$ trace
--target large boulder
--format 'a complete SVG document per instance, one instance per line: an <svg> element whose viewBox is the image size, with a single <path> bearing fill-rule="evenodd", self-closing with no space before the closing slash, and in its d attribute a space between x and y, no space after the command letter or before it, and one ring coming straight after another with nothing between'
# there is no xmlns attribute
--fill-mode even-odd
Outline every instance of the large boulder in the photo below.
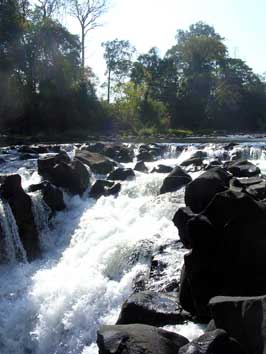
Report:
<svg viewBox="0 0 266 354"><path fill-rule="evenodd" d="M108 147L107 145L103 151L103 154L120 163L128 163L133 161L134 156L134 152L132 148L129 148L123 145L109 145Z"/></svg>
<svg viewBox="0 0 266 354"><path fill-rule="evenodd" d="M194 213L200 213L205 208L215 195L217 193L225 191L229 187L229 183L231 176L223 169L219 167L216 167L205 172L186 186L185 197L185 202L187 206L189 206Z"/></svg>
<svg viewBox="0 0 266 354"><path fill-rule="evenodd" d="M91 171L97 174L102 174L104 175L109 173L114 170L114 168L116 165L116 163L107 157L101 154L97 153L90 152L85 150L76 150L75 157L80 161L86 165L90 167Z"/></svg>
<svg viewBox="0 0 266 354"><path fill-rule="evenodd" d="M116 169L108 175L107 179L115 181L115 180L124 181L129 179L133 179L135 178L135 174L133 170L130 168L122 168L122 167Z"/></svg>
<svg viewBox="0 0 266 354"><path fill-rule="evenodd" d="M38 172L42 177L58 187L60 187L72 194L78 194L82 195L86 190L90 184L90 175L86 167L77 159L71 160L66 153L61 153L53 157L50 157L42 159L38 159Z"/></svg>
<svg viewBox="0 0 266 354"><path fill-rule="evenodd" d="M212 299L209 304L214 321L215 326L218 328L224 329L230 336L235 338L241 345L245 349L246 353L263 354L266 352L266 330L265 326L266 320L266 296L254 297L227 297L219 296Z"/></svg>
<svg viewBox="0 0 266 354"><path fill-rule="evenodd" d="M234 161L231 161L226 163L225 165L229 172L233 174L233 176L238 177L249 177L256 176L260 174L260 170L257 166L246 160L238 160Z"/></svg>
<svg viewBox="0 0 266 354"><path fill-rule="evenodd" d="M178 210L175 214L173 220L174 225L178 228L179 234L180 239L185 247L189 249L193 248L192 247L190 238L188 232L188 221L192 218L196 216L197 215L193 213L189 207L182 207L178 209Z"/></svg>
<svg viewBox="0 0 266 354"><path fill-rule="evenodd" d="M91 188L89 195L92 198L97 199L101 197L101 196L105 196L116 195L120 192L121 188L121 184L120 183L116 183L112 181L101 180L97 180L93 185Z"/></svg>
<svg viewBox="0 0 266 354"><path fill-rule="evenodd" d="M34 217L32 209L32 202L30 196L26 194L21 185L21 177L17 174L12 175L1 176L0 183L1 181L0 191L1 197L5 199L9 204L13 213L17 225L20 238L27 255L29 261L36 259L40 254L39 235L35 224Z"/></svg>
<svg viewBox="0 0 266 354"><path fill-rule="evenodd" d="M178 354L247 354L236 340L230 337L225 331L221 329L217 329L217 330L210 332L204 334L190 343L180 348Z"/></svg>
<svg viewBox="0 0 266 354"><path fill-rule="evenodd" d="M156 327L140 324L134 324L130 325L125 325L105 326L101 327L97 334L97 344L99 348L99 354L173 354L177 354L180 348L188 343L188 340L184 337L180 335L160 329Z"/></svg>
<svg viewBox="0 0 266 354"><path fill-rule="evenodd" d="M118 319L117 324L126 324L139 323L151 325L156 326L163 326L167 324L174 324L183 323L185 318L186 319L176 301L176 297L163 293L159 293L151 291L145 291L139 292L133 294L125 301L123 305Z"/></svg>
<svg viewBox="0 0 266 354"><path fill-rule="evenodd" d="M182 167L176 166L172 172L165 178L162 185L160 189L160 194L177 191L178 190L192 181L192 178L181 168Z"/></svg>

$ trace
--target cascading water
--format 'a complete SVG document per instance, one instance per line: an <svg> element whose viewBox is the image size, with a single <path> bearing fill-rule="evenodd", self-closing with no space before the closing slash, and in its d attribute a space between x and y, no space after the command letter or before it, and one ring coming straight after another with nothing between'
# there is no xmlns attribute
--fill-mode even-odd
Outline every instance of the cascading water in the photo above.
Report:
<svg viewBox="0 0 266 354"><path fill-rule="evenodd" d="M4 248L3 252L8 262L14 263L18 260L23 262L27 262L27 256L20 239L16 222L13 214L8 202L4 201L5 200L0 199L0 223L3 234L4 244Z"/></svg>
<svg viewBox="0 0 266 354"><path fill-rule="evenodd" d="M170 279L177 278L181 268L184 250L178 249L171 250L171 244L175 244L178 239L177 231L171 220L177 209L183 205L184 190L163 195L157 195L165 175L157 173L144 174L136 172L136 180L123 182L121 191L118 197L103 197L96 201L92 199L66 196L65 200L67 207L65 211L57 213L48 226L48 211L37 193L32 194L35 220L41 233L41 240L45 251L42 258L31 263L0 265L0 354L94 354L98 352L95 342L97 328L103 324L115 324L123 301L130 295L135 279L142 275L148 274L150 269L151 255L157 253L162 246L169 245L169 250L165 254L170 265L165 276ZM227 152L223 147L212 144L204 145L189 145L180 155L174 144L167 148L164 158L156 162L146 163L150 171L158 163L174 166L188 158L199 149L206 152L206 161L216 158L222 158L225 152L232 156L236 148ZM203 332L200 327L191 323L182 326L168 327L191 339ZM38 179L35 173L29 173L22 169L23 185L27 186ZM265 164L263 146L259 155L249 148L250 154L260 159L253 161L261 167ZM160 290L161 282L151 284L151 289ZM0 215L7 215L4 205L0 203ZM134 163L124 165L131 168Z"/></svg>

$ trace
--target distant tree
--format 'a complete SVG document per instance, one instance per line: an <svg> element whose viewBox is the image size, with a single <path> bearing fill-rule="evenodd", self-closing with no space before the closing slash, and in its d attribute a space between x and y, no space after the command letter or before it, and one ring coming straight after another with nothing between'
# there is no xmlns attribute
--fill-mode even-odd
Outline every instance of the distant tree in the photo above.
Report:
<svg viewBox="0 0 266 354"><path fill-rule="evenodd" d="M62 0L37 0L37 1L35 5L35 9L36 15L40 17L42 19L51 18L58 14L60 10L64 5L64 1Z"/></svg>
<svg viewBox="0 0 266 354"><path fill-rule="evenodd" d="M109 0L69 0L69 4L70 14L75 17L78 21L81 29L81 62L83 70L85 66L85 40L87 35L90 30L94 29L100 25L100 19L103 14L107 11Z"/></svg>
<svg viewBox="0 0 266 354"><path fill-rule="evenodd" d="M115 39L116 40L108 41L101 44L104 49L104 58L106 62L106 66L107 68L106 72L107 78L107 101L110 102L111 88L111 81L113 80L117 83L121 83L125 77L127 77L131 68L132 64L132 57L136 49L131 45L129 41L125 40L121 40Z"/></svg>

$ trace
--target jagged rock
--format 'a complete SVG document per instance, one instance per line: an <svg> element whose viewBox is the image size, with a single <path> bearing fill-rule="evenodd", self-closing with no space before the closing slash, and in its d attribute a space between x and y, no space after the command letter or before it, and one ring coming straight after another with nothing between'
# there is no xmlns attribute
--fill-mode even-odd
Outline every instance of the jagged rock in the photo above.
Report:
<svg viewBox="0 0 266 354"><path fill-rule="evenodd" d="M135 166L134 169L135 170L139 172L148 172L148 169L143 161L138 161Z"/></svg>
<svg viewBox="0 0 266 354"><path fill-rule="evenodd" d="M235 161L231 161L226 163L225 166L229 172L233 174L233 176L238 177L249 177L256 176L260 174L260 169L256 166L250 162L246 160L237 160Z"/></svg>
<svg viewBox="0 0 266 354"><path fill-rule="evenodd" d="M11 175L1 176L0 183L1 181L0 193L3 198L8 202L10 206L17 224L19 235L25 250L27 254L28 260L31 261L38 257L40 254L39 236L34 220L34 216L32 210L32 202L30 196L25 193L21 185L21 177L17 174Z"/></svg>
<svg viewBox="0 0 266 354"><path fill-rule="evenodd" d="M153 168L151 172L152 173L169 173L173 171L173 168L172 167L160 164L159 165Z"/></svg>
<svg viewBox="0 0 266 354"><path fill-rule="evenodd" d="M97 180L91 188L89 196L96 199L100 198L101 196L105 196L116 195L120 192L121 188L121 185L122 184L104 180Z"/></svg>
<svg viewBox="0 0 266 354"><path fill-rule="evenodd" d="M181 309L177 303L176 297L168 294L163 293L159 293L151 291L142 291L144 292L133 293L124 303L121 310L117 323L121 325L124 324L140 323L145 324L156 326L163 326L167 324L175 324L182 323L188 318L184 312L183 314Z"/></svg>
<svg viewBox="0 0 266 354"><path fill-rule="evenodd" d="M117 169L110 173L107 178L109 180L117 180L124 181L128 179L132 179L135 178L135 174L133 170L130 168L117 168Z"/></svg>
<svg viewBox="0 0 266 354"><path fill-rule="evenodd" d="M52 212L60 211L64 210L66 206L65 205L63 196L63 192L49 183L48 181L44 181L39 184L29 186L29 192L41 191L43 196L43 199L47 205L48 205Z"/></svg>
<svg viewBox="0 0 266 354"><path fill-rule="evenodd" d="M90 168L94 173L99 174L107 174L113 171L115 166L116 166L116 163L108 158L100 154L91 152L84 150L77 150L75 156L78 160L90 167Z"/></svg>
<svg viewBox="0 0 266 354"><path fill-rule="evenodd" d="M101 327L97 334L97 344L99 348L99 354L143 354L177 354L179 349L183 346L188 343L188 340L184 337L180 335L160 329L156 327L140 324L133 324L131 325L125 325L105 326Z"/></svg>
<svg viewBox="0 0 266 354"><path fill-rule="evenodd" d="M177 191L178 190L187 184L192 181L192 179L181 167L177 166L176 166L172 172L165 178L162 185L160 189L160 194Z"/></svg>
<svg viewBox="0 0 266 354"><path fill-rule="evenodd" d="M247 352L243 350L238 342L234 339L230 337L225 331L221 329L217 329L217 330L210 332L204 334L190 343L180 348L178 354L247 354Z"/></svg>
<svg viewBox="0 0 266 354"><path fill-rule="evenodd" d="M186 186L185 197L185 202L187 206L189 206L194 213L198 213L202 211L208 204L215 195L217 193L225 191L229 186L229 181L231 177L225 170L219 167L216 167L205 172Z"/></svg>
<svg viewBox="0 0 266 354"><path fill-rule="evenodd" d="M141 153L140 151L138 155L137 153L137 157L136 155L138 161L151 162L155 160L155 158L153 154L151 152L147 151L142 151Z"/></svg>
<svg viewBox="0 0 266 354"><path fill-rule="evenodd" d="M193 213L189 207L183 207L178 209L178 210L175 214L173 220L174 225L178 228L179 234L180 239L185 247L189 249L193 248L192 247L190 238L188 232L187 227L188 221L192 218L196 216L197 215Z"/></svg>
<svg viewBox="0 0 266 354"><path fill-rule="evenodd" d="M263 354L266 352L266 331L265 327L266 315L266 296L256 297L225 297L219 296L212 299L209 304L214 321L215 326L225 330L229 335L237 340L246 351L246 353Z"/></svg>

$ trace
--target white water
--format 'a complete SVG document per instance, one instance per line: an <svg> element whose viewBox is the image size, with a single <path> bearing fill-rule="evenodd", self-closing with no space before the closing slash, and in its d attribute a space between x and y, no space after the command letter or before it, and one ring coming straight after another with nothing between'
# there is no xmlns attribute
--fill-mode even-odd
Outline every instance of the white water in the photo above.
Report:
<svg viewBox="0 0 266 354"><path fill-rule="evenodd" d="M162 245L170 244L178 239L177 231L171 220L175 212L183 203L183 190L175 193L159 196L158 192L165 174L145 174L137 173L136 180L123 183L121 192L118 197L101 198L96 202L91 199L65 196L67 207L66 211L58 213L48 228L47 210L37 194L33 195L33 209L36 221L40 231L44 258L29 264L11 264L0 267L0 354L97 354L95 342L97 328L103 324L115 324L121 305L131 292L134 279L139 275L148 273L151 254L156 252ZM149 169L160 163L173 166L190 157L198 148L190 145L181 155L174 157L173 149L169 149L167 159L147 164ZM184 250L168 254L170 267L166 276L171 279L180 272ZM258 147L245 149L244 153L257 164L266 170L265 152ZM202 334L202 328L190 323L184 326L169 328L187 336L191 339ZM23 177L23 187L39 181L39 175L17 165ZM200 149L207 152L209 159L221 157L225 150L209 145ZM155 284L154 288L159 288L161 284Z"/></svg>

